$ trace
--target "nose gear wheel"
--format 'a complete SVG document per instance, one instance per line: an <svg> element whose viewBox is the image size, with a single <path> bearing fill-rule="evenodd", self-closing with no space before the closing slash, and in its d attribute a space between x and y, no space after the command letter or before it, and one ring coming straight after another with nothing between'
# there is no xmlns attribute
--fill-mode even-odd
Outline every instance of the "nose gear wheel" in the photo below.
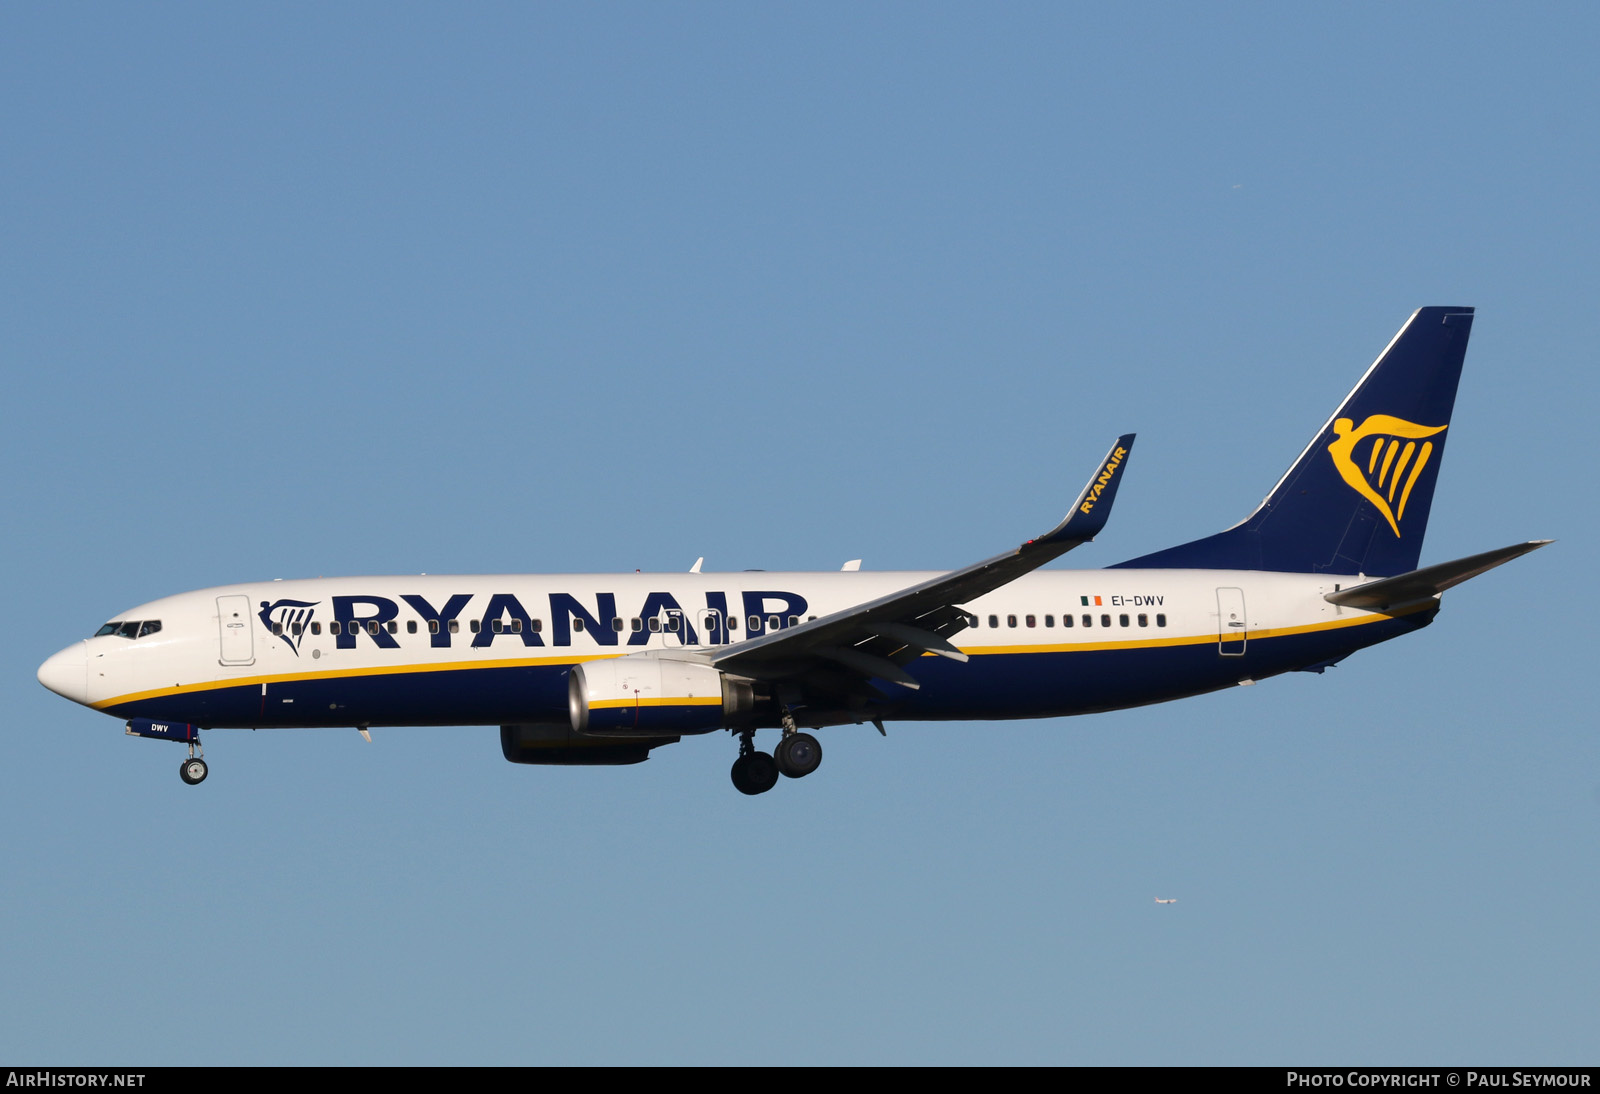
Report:
<svg viewBox="0 0 1600 1094"><path fill-rule="evenodd" d="M208 774L208 766L203 758L203 752L199 751L197 742L189 742L189 757L180 764L180 777L186 784L197 785L205 780Z"/></svg>

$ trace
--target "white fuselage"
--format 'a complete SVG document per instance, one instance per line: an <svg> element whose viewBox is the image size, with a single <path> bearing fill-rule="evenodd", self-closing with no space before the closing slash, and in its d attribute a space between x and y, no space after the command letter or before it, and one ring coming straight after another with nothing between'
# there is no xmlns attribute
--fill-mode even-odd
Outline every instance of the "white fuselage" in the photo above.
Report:
<svg viewBox="0 0 1600 1094"><path fill-rule="evenodd" d="M142 637L98 636L64 650L39 671L47 686L81 703L124 717L145 716L220 726L316 726L386 724L487 724L562 720L562 685L551 683L577 663L650 651L708 651L836 612L937 576L919 572L739 573L365 577L262 582L219 587L163 598L121 613L114 623L159 621L160 629ZM964 664L925 656L911 670L927 680L916 693L891 694L889 716L922 718L1046 716L1158 701L1331 660L1394 634L1398 617L1337 607L1322 597L1362 578L1239 571L1107 570L1033 572L962 607L977 621L950 639L970 660Z"/></svg>

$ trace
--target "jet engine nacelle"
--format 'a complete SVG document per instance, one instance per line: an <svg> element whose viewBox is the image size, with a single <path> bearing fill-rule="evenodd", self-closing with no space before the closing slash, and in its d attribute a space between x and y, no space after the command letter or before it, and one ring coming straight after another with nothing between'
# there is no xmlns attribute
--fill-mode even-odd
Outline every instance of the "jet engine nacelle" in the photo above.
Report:
<svg viewBox="0 0 1600 1094"><path fill-rule="evenodd" d="M606 740L578 734L567 723L533 724L501 725L501 741L503 754L508 761L520 764L581 766L634 764L647 760L651 749L678 741L678 736L657 736L645 738Z"/></svg>
<svg viewBox="0 0 1600 1094"><path fill-rule="evenodd" d="M707 732L735 722L753 707L754 698L750 682L733 678L706 664L653 656L634 655L585 663L572 668L569 683L569 707L572 729L579 734L628 737Z"/></svg>

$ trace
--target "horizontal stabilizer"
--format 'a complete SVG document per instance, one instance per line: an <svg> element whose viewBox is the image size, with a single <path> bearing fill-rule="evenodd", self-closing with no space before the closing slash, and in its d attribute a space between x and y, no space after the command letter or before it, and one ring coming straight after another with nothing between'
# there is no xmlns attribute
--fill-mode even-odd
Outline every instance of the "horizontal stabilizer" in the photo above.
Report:
<svg viewBox="0 0 1600 1094"><path fill-rule="evenodd" d="M1550 543L1552 539L1521 543L1420 569L1394 577L1382 579L1325 595L1325 599L1333 604L1373 611L1380 611L1408 604L1437 595L1452 587Z"/></svg>

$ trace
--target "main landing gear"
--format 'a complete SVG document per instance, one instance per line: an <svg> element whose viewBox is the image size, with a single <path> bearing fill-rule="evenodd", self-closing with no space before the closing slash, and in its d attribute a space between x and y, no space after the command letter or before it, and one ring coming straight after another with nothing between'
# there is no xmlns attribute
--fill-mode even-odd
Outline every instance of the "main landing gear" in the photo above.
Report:
<svg viewBox="0 0 1600 1094"><path fill-rule="evenodd" d="M741 733L740 754L732 766L731 777L735 788L745 795L757 795L770 790L779 779L779 767L773 756L767 753L756 751L753 744L753 730Z"/></svg>
<svg viewBox="0 0 1600 1094"><path fill-rule="evenodd" d="M208 774L208 766L203 758L203 750L199 749L197 742L190 741L189 746L190 756L180 764L180 777L186 784L196 785L204 781Z"/></svg>
<svg viewBox="0 0 1600 1094"><path fill-rule="evenodd" d="M815 771L820 764L822 756L821 744L811 734L799 732L791 715L786 711L783 719L784 735L772 754L756 751L754 745L754 730L745 730L740 735L740 753L731 770L732 783L740 792L749 795L761 794L773 788L781 775L791 778L801 778Z"/></svg>
<svg viewBox="0 0 1600 1094"><path fill-rule="evenodd" d="M774 753L776 765L783 775L793 778L801 778L815 771L820 764L822 756L820 744L816 738L806 733L796 732L784 737L777 746Z"/></svg>

